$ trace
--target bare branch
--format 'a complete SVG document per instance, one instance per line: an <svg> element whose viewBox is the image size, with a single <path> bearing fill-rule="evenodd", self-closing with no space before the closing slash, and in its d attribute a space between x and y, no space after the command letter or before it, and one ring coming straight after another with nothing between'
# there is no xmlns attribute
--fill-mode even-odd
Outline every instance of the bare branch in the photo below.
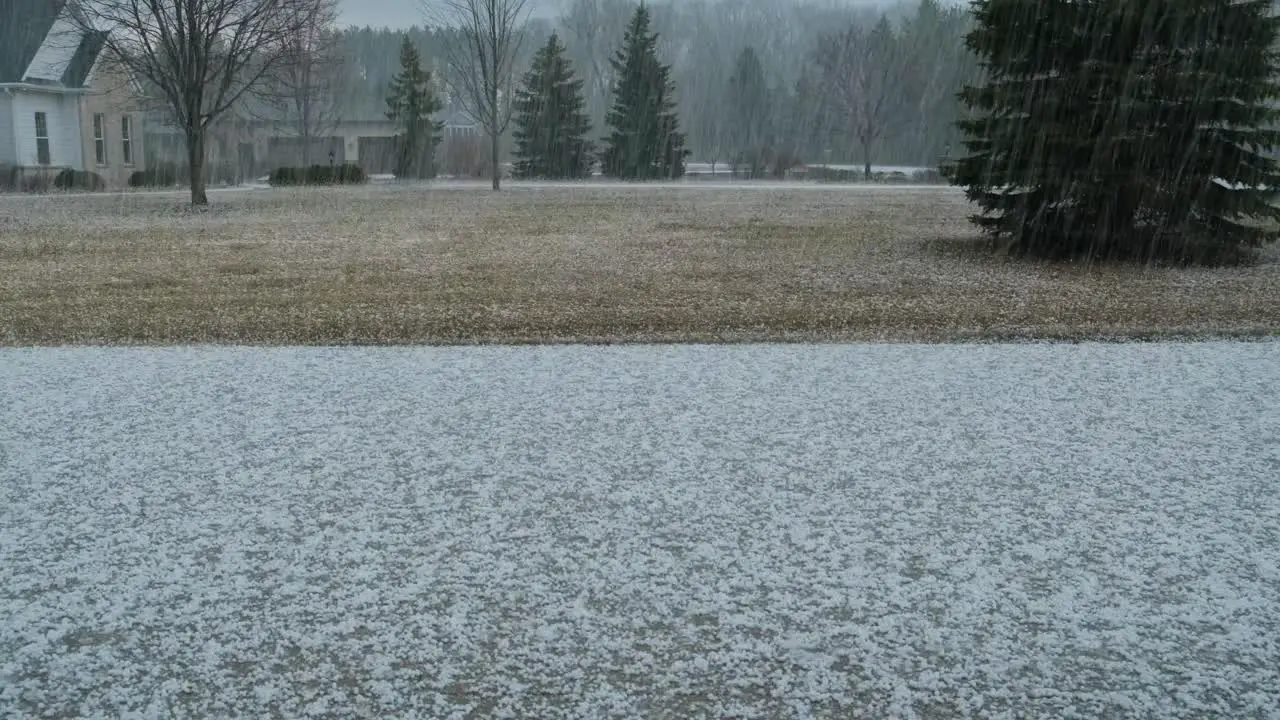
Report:
<svg viewBox="0 0 1280 720"><path fill-rule="evenodd" d="M513 99L515 62L520 53L529 13L526 0L424 0L427 17L436 25L451 32L452 38L445 46L446 78L461 105L484 129L490 140L492 181L495 191L500 185L500 139L510 123L514 106Z"/></svg>
<svg viewBox="0 0 1280 720"><path fill-rule="evenodd" d="M901 101L907 61L900 46L901 41L883 19L873 30L852 25L841 33L823 36L820 40L816 59L825 79L828 98L839 111L844 127L858 140L864 155L863 161L869 175L873 145L891 131L890 119Z"/></svg>
<svg viewBox="0 0 1280 720"><path fill-rule="evenodd" d="M267 76L258 95L262 102L250 111L254 116L273 124L278 131L296 136L301 144L303 166L312 164L311 151L315 139L324 137L335 129L341 120L341 97L344 85L342 69L343 59L338 56L337 0L317 0L316 12L309 23L296 35L284 41L281 61Z"/></svg>
<svg viewBox="0 0 1280 720"><path fill-rule="evenodd" d="M105 32L104 51L107 58L139 81L147 93L161 96L187 140L193 204L207 204L203 178L205 130L232 111L248 93L260 89L271 71L284 61L288 42L315 20L322 0L73 0L70 14L83 31Z"/></svg>

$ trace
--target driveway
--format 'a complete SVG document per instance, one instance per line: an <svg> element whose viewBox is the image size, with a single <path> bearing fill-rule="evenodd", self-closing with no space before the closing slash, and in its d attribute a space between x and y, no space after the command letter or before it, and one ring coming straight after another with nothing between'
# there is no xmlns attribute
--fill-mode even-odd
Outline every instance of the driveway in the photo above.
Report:
<svg viewBox="0 0 1280 720"><path fill-rule="evenodd" d="M40 349L0 351L0 716L261 717L1162 717L1275 717L1280 704L1280 342L1094 344L288 349Z"/></svg>

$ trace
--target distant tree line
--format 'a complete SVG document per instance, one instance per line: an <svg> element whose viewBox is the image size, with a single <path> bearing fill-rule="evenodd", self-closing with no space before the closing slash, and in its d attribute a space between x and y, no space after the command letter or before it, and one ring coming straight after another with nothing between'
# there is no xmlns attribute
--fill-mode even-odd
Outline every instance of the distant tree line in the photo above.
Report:
<svg viewBox="0 0 1280 720"><path fill-rule="evenodd" d="M778 173L795 163L869 163L931 166L959 141L959 90L976 76L976 61L963 42L971 23L964 6L945 6L935 0L907 3L882 13L781 0L710 0L698 3L645 3L651 57L667 74L661 91L667 122L677 122L683 160L728 165L747 177ZM627 79L617 53L631 42L626 36L640 4L631 0L573 0L558 20L533 19L522 26L517 78L532 70L535 56L555 33L564 64L580 82L581 110L590 128L587 138L602 152L612 131L608 120L617 103L616 86ZM458 28L413 28L403 31L351 27L338 32L335 53L343 59L338 115L352 119L376 119L385 111L386 88L398 71L399 44L406 38L419 52L425 67L432 70L432 86L447 111L459 106L459 94L447 74L448 50L457 42Z"/></svg>
<svg viewBox="0 0 1280 720"><path fill-rule="evenodd" d="M514 117L514 175L529 178L580 178L589 176L597 163L603 175L630 180L673 178L683 176L688 152L676 109L676 93L669 66L657 59L658 34L651 32L650 15L645 5L637 6L610 63L615 79L612 85L613 105L605 120L605 132L598 144L591 138L592 124L585 109L584 82L578 78L556 33L533 55L530 68L510 91L500 75L486 73L464 84L462 104L478 114L491 143L493 189L499 189L499 142L509 115ZM399 70L388 83L386 116L402 127L397 137L397 176L428 177L434 175L434 165L428 159L439 140L442 123L431 116L444 108L433 86L433 74L422 65L421 54L408 34L402 36ZM448 62L451 73L465 72L466 56L453 48ZM502 67L502 62L480 61L482 67ZM511 0L495 0L495 9ZM490 0L458 0L462 2L486 3Z"/></svg>

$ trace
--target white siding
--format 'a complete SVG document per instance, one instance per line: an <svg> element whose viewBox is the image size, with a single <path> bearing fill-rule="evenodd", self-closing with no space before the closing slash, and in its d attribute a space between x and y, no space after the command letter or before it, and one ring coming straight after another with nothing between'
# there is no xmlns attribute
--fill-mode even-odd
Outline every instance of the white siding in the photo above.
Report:
<svg viewBox="0 0 1280 720"><path fill-rule="evenodd" d="M74 25L63 17L59 17L44 40L28 68L24 77L36 78L53 81L60 81L72 58L80 42L81 34Z"/></svg>
<svg viewBox="0 0 1280 720"><path fill-rule="evenodd" d="M14 94L14 125L17 153L17 164L27 166L39 165L35 131L35 112L46 112L50 146L51 165L83 169L81 137L79 131L79 105L77 96L69 94L45 93L20 91Z"/></svg>
<svg viewBox="0 0 1280 720"><path fill-rule="evenodd" d="M13 104L12 97L7 93L0 91L0 166L16 164L16 158L15 141L13 129Z"/></svg>

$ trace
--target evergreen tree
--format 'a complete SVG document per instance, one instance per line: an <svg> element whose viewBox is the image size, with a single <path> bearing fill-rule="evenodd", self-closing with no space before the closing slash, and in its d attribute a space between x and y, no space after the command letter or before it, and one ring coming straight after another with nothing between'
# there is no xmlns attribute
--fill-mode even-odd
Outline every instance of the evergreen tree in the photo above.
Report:
<svg viewBox="0 0 1280 720"><path fill-rule="evenodd" d="M746 46L739 55L734 72L729 81L728 102L731 115L729 133L732 138L734 163L738 171L743 171L750 177L758 177L764 173L771 149L771 94L767 86L763 67L755 51L751 46Z"/></svg>
<svg viewBox="0 0 1280 720"><path fill-rule="evenodd" d="M607 118L609 130L601 157L602 170L605 175L626 179L672 178L682 176L687 153L675 110L675 90L669 76L671 68L658 62L656 48L658 34L649 34L650 19L648 9L642 4L636 10L625 34L622 46L610 62L616 76L613 104Z"/></svg>
<svg viewBox="0 0 1280 720"><path fill-rule="evenodd" d="M395 172L397 177L423 178L435 176L434 150L439 142L443 124L432 122L430 116L444 107L431 89L431 73L422 67L418 51L406 35L402 43L400 53L400 71L390 82L387 100L387 118L399 124L402 131L397 137L397 158Z"/></svg>
<svg viewBox="0 0 1280 720"><path fill-rule="evenodd" d="M512 171L517 178L580 178L590 176L592 161L591 144L587 137L590 127L583 94L583 81L577 78L565 54L565 48L553 32L546 44L536 53L530 71L525 74L515 95L515 114L516 126L514 133L516 162Z"/></svg>
<svg viewBox="0 0 1280 720"><path fill-rule="evenodd" d="M965 88L961 98L976 116L960 123L969 155L958 160L952 177L985 212L972 220L1013 252L1049 257L1198 260L1275 239L1262 225L1280 222L1280 210L1271 204L1280 174L1271 152L1280 142L1276 129L1277 61L1273 52L1280 26L1268 0L996 0L974 0L975 25L966 42L984 64L985 85Z"/></svg>

